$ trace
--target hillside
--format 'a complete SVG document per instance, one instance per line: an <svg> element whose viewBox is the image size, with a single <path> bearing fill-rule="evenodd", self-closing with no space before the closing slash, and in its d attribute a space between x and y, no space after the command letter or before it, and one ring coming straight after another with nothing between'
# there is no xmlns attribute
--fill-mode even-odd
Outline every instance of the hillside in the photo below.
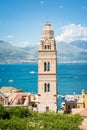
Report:
<svg viewBox="0 0 87 130"><path fill-rule="evenodd" d="M59 62L87 62L87 42L81 41L76 42L78 41L76 41L72 41L74 42L68 43L63 42L57 43L57 47L58 55Z"/></svg>
<svg viewBox="0 0 87 130"><path fill-rule="evenodd" d="M77 41L74 41L70 43L60 42L56 43L57 52L58 62L61 63L76 62L87 62L87 42L82 41L78 41L78 45L77 46ZM37 56L38 50L38 45L31 47L21 48L24 50L26 50Z"/></svg>
<svg viewBox="0 0 87 130"><path fill-rule="evenodd" d="M11 44L4 41L0 41L0 63L17 63L30 62L37 61L38 57L38 45L32 46L28 46L24 48L20 48L16 47ZM74 41L70 43L60 42L56 43L56 45L58 53L57 52L58 56L57 56L58 58L58 62L61 63L76 62L87 62L87 42L85 41Z"/></svg>
<svg viewBox="0 0 87 130"><path fill-rule="evenodd" d="M36 60L36 56L35 56L27 51L21 49L11 45L11 44L4 41L0 41L0 63L17 63L24 62L35 61Z"/></svg>

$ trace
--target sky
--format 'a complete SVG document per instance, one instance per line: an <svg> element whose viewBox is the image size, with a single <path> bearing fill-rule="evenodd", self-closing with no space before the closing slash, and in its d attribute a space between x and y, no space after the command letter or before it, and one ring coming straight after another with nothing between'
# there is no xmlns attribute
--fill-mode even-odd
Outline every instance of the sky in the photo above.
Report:
<svg viewBox="0 0 87 130"><path fill-rule="evenodd" d="M59 42L63 41L68 43L75 40L83 40L87 41L87 0L0 0L0 40L3 40L8 42L16 46L20 47L24 47L34 45L39 43L40 41L41 36L41 32L45 24L48 22L52 25L54 31L55 37L58 43Z"/></svg>

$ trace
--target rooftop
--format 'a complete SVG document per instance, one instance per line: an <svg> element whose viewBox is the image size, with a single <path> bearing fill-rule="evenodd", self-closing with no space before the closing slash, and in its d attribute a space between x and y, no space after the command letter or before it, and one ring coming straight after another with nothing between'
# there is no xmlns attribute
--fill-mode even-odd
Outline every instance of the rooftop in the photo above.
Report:
<svg viewBox="0 0 87 130"><path fill-rule="evenodd" d="M46 23L43 29L44 30L52 30L53 31L51 24L47 23L47 25Z"/></svg>
<svg viewBox="0 0 87 130"><path fill-rule="evenodd" d="M18 90L18 92L23 90L19 89L17 89L13 87L5 86L7 87L4 87L0 88L0 91L4 93L8 93L17 92Z"/></svg>

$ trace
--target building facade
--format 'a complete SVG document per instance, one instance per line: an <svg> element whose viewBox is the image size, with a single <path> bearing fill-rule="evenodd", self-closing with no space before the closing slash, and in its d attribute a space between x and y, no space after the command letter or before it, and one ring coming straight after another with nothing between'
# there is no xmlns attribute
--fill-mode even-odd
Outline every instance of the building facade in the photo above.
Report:
<svg viewBox="0 0 87 130"><path fill-rule="evenodd" d="M69 113L67 112L72 112L72 109L74 111L75 109L75 112L77 108L77 110L81 109L80 110L84 108L86 108L87 110L87 93L83 90L82 89L82 93L83 94L79 95L74 94L76 95L70 95L66 96L65 101L65 103L63 107L64 111L64 112Z"/></svg>
<svg viewBox="0 0 87 130"><path fill-rule="evenodd" d="M38 55L38 100L39 102L38 107L38 111L43 112L48 111L46 110L50 110L52 111L57 112L57 102L58 104L57 99L57 58L56 43L54 37L54 32L51 25L50 24L46 24L43 29L42 32L39 48Z"/></svg>
<svg viewBox="0 0 87 130"><path fill-rule="evenodd" d="M3 87L1 88L0 89L0 105L1 103L4 107L8 107L21 106L27 107L33 110L37 111L38 99L38 95L36 94L32 94L28 92L24 92L20 89L17 89L13 87Z"/></svg>

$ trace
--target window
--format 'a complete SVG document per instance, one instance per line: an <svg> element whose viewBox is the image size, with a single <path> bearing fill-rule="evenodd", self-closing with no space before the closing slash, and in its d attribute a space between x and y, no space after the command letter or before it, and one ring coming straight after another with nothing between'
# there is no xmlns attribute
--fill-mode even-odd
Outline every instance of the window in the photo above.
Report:
<svg viewBox="0 0 87 130"><path fill-rule="evenodd" d="M46 93L46 82L44 86L44 90Z"/></svg>
<svg viewBox="0 0 87 130"><path fill-rule="evenodd" d="M50 90L50 84L48 82L48 93Z"/></svg>
<svg viewBox="0 0 87 130"><path fill-rule="evenodd" d="M48 71L50 71L50 64L49 61L47 67Z"/></svg>
<svg viewBox="0 0 87 130"><path fill-rule="evenodd" d="M45 83L44 86L44 92L49 92L50 90L50 84L49 83Z"/></svg>
<svg viewBox="0 0 87 130"><path fill-rule="evenodd" d="M49 43L48 45L44 45L44 49L46 50L50 50L51 49L51 45Z"/></svg>
<svg viewBox="0 0 87 130"><path fill-rule="evenodd" d="M70 110L70 104L68 107L68 110Z"/></svg>
<svg viewBox="0 0 87 130"><path fill-rule="evenodd" d="M74 108L75 108L74 104L73 107Z"/></svg>
<svg viewBox="0 0 87 130"><path fill-rule="evenodd" d="M49 106L46 106L46 111L49 111Z"/></svg>
<svg viewBox="0 0 87 130"><path fill-rule="evenodd" d="M46 66L47 66L45 61L44 64L44 71L46 71Z"/></svg>
<svg viewBox="0 0 87 130"><path fill-rule="evenodd" d="M44 71L50 71L50 63L48 62L44 62Z"/></svg>
<svg viewBox="0 0 87 130"><path fill-rule="evenodd" d="M47 48L45 44L45 50Z"/></svg>
<svg viewBox="0 0 87 130"><path fill-rule="evenodd" d="M50 48L48 44L48 50Z"/></svg>

